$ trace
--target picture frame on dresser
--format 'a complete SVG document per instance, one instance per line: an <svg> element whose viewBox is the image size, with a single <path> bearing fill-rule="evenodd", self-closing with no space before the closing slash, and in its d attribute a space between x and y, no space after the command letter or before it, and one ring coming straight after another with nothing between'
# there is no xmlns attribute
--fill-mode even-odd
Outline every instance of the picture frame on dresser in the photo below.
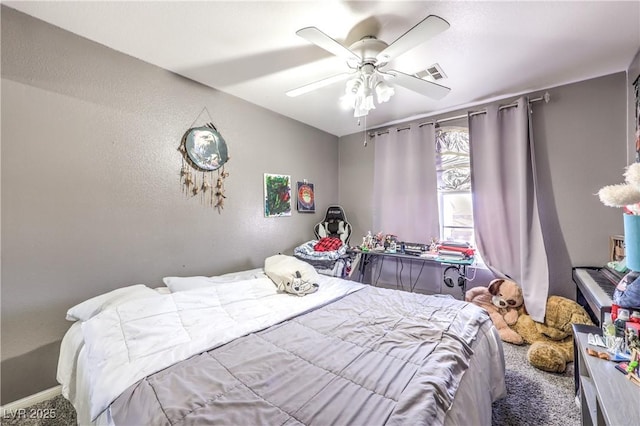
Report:
<svg viewBox="0 0 640 426"><path fill-rule="evenodd" d="M611 235L610 238L610 242L609 246L610 250L610 261L619 261L623 260L625 256L624 237L623 235Z"/></svg>

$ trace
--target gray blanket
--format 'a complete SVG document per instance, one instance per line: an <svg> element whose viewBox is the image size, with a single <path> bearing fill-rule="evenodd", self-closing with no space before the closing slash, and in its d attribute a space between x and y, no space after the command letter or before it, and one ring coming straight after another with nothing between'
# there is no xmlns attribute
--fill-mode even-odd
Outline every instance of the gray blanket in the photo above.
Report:
<svg viewBox="0 0 640 426"><path fill-rule="evenodd" d="M177 424L222 425L373 425L381 424L426 425L442 424L453 399L472 352L470 346L482 325L490 321L485 312L475 306L446 297L434 297L370 287L366 287L333 303L188 359L150 376L132 386L112 403L111 412L116 425L173 425Z"/></svg>

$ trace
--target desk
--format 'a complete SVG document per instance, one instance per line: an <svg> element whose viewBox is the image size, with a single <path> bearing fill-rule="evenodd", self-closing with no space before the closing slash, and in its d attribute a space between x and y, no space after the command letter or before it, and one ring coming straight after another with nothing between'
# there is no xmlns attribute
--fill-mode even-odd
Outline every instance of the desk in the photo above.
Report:
<svg viewBox="0 0 640 426"><path fill-rule="evenodd" d="M455 283L447 281L445 275L447 270L455 270L458 274L457 285L461 288L463 300L466 292L467 278L467 267L474 263L474 259L456 260L445 259L437 257L425 257L400 253L389 253L381 251L370 251L366 252L358 249L354 249L350 252L360 254L360 262L358 266L359 276L359 281L362 282L365 275L367 266L374 261L380 261L380 268L386 259L405 260L412 262L417 262L439 264L445 266L443 273L443 282L449 287L454 287ZM410 279L409 288L413 293L418 280L412 283Z"/></svg>
<svg viewBox="0 0 640 426"><path fill-rule="evenodd" d="M586 352L588 333L600 334L600 328L580 325L573 325L574 341L574 347L576 362L574 366L579 387L582 417L582 425L602 426L607 425L614 426L636 424L640 416L640 387L627 380L625 376L614 367L616 363L590 356Z"/></svg>

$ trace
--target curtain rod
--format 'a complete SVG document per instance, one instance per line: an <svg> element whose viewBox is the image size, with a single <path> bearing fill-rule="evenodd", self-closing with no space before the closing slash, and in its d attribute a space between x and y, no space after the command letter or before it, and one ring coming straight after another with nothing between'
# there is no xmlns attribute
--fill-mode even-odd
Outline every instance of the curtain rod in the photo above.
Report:
<svg viewBox="0 0 640 426"><path fill-rule="evenodd" d="M485 109L482 110L469 112L468 114L461 115L439 119L434 121L418 123L418 127L421 127L425 125L432 125L441 123L465 118L476 115L484 114L488 111ZM537 98L530 99L529 104L541 101L548 103L550 99L550 94L546 91L544 95ZM512 103L500 106L498 109L501 110L513 107L517 107L517 102L512 102ZM368 133L370 137L374 137L378 135L389 133L389 129L384 131ZM407 130L411 128L409 126L397 128L397 131Z"/></svg>

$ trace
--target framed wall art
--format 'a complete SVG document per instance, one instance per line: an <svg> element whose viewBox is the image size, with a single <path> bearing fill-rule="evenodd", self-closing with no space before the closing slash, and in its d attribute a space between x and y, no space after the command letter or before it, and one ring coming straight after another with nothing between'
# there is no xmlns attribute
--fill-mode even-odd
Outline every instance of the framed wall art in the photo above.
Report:
<svg viewBox="0 0 640 426"><path fill-rule="evenodd" d="M306 180L302 182L297 182L297 208L298 212L303 213L315 213L315 207L314 186L312 183L308 183Z"/></svg>
<svg viewBox="0 0 640 426"><path fill-rule="evenodd" d="M211 205L220 213L224 206L224 202L227 197L225 194L224 183L229 174L225 169L225 165L229 160L227 144L222 136L213 123L209 122L201 126L191 126L183 135L178 150L182 155L182 166L180 172L180 181L185 194L193 197L198 196L203 204ZM200 115L207 111L206 106Z"/></svg>
<svg viewBox="0 0 640 426"><path fill-rule="evenodd" d="M272 174L264 173L264 211L265 217L274 217L291 216L291 177L288 175Z"/></svg>

